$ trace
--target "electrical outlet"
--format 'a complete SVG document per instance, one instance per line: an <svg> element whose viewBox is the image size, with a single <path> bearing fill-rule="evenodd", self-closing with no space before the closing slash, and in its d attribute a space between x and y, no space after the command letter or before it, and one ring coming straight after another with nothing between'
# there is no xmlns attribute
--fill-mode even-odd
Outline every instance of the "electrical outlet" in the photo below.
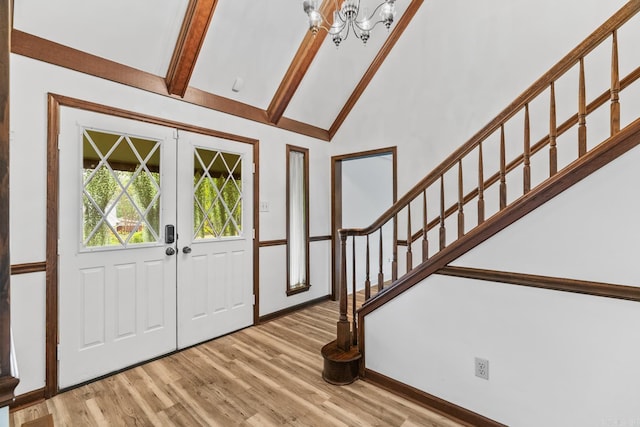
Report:
<svg viewBox="0 0 640 427"><path fill-rule="evenodd" d="M488 360L476 357L475 360L475 374L477 377L482 378L488 380L489 378L489 362Z"/></svg>

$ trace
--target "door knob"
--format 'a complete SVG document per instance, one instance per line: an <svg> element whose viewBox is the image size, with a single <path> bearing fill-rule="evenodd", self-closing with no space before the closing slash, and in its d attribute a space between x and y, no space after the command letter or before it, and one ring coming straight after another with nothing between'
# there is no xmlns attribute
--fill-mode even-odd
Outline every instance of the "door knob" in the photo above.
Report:
<svg viewBox="0 0 640 427"><path fill-rule="evenodd" d="M182 251L184 254L188 254L191 253L192 249L188 246L184 246L182 250Z"/></svg>
<svg viewBox="0 0 640 427"><path fill-rule="evenodd" d="M174 248L172 247L167 247L165 253L167 254L165 255L171 256L175 254L176 252Z"/></svg>

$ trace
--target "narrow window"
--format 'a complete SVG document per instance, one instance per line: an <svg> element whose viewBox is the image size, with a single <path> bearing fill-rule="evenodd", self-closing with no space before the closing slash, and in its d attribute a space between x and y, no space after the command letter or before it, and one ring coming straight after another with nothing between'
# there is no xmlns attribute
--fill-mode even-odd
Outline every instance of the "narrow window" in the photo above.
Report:
<svg viewBox="0 0 640 427"><path fill-rule="evenodd" d="M307 149L287 145L287 254L288 268L287 295L291 295L308 290L310 286L309 281L309 205L308 190L309 186L308 173L309 166Z"/></svg>

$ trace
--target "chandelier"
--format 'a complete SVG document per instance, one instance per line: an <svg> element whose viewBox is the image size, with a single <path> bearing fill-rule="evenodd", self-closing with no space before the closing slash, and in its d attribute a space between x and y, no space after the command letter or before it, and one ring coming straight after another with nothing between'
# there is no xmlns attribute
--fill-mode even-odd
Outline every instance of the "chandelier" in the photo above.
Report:
<svg viewBox="0 0 640 427"><path fill-rule="evenodd" d="M341 7L334 12L333 17L333 22L329 28L322 24L328 21L319 10L317 6L317 0L303 0L303 7L308 16L310 32L315 36L321 28L328 32L337 48L343 40L346 40L351 33L365 44L369 39L371 30L379 23L383 23L389 29L394 20L395 14L395 0L386 0L375 8L372 14L368 15L367 11L361 9L360 0L344 0ZM379 18L375 18L377 13Z"/></svg>

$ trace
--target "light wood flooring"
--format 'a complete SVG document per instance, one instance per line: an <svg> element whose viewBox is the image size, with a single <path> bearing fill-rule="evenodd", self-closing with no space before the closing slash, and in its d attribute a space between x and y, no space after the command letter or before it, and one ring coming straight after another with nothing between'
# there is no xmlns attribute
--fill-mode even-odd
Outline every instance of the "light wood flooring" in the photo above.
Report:
<svg viewBox="0 0 640 427"><path fill-rule="evenodd" d="M58 395L44 402L12 413L10 426L16 427L49 414L53 416L55 426L282 426L404 426L452 427L458 424L413 403L363 381L346 386L331 386L321 379L322 364L321 347L334 338L337 303L328 301L275 320L237 332Z"/></svg>

